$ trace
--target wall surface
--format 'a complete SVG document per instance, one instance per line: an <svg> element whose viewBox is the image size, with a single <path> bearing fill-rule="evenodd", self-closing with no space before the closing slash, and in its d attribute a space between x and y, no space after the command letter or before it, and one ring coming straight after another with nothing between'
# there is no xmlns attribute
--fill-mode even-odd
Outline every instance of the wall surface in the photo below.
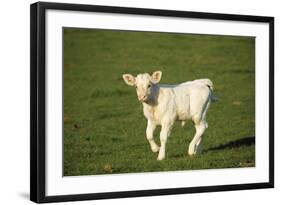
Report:
<svg viewBox="0 0 281 205"><path fill-rule="evenodd" d="M11 0L13 1L2 1L0 9L1 20L0 45L0 125L1 129L0 134L2 141L0 145L0 160L1 164L0 177L0 204L33 204L29 200L29 5L35 1ZM152 8L223 13L275 16L275 51L276 55L275 66L276 91L275 100L275 105L281 104L281 96L278 89L281 85L281 80L277 81L281 76L280 69L280 58L276 58L280 55L281 18L280 7L277 1L237 0L226 1L220 0L205 1L201 0L179 1L181 0L165 1L157 0L153 1L149 0L121 0L117 1L111 0L95 0L97 1L84 0L83 3L88 4ZM276 178L275 189L242 191L181 195L119 199L109 200L74 202L66 203L70 204L158 204L162 203L167 204L214 204L218 205L223 204L233 205L242 204L277 204L278 198L280 201L281 181L280 175L281 171L280 157L281 153L279 149L275 149L275 167ZM280 126L276 126L275 143L275 147L278 148L281 143L279 136L281 132ZM275 113L275 124L280 123L280 107L276 106ZM82 3L80 0L73 1L69 0L60 2Z"/></svg>

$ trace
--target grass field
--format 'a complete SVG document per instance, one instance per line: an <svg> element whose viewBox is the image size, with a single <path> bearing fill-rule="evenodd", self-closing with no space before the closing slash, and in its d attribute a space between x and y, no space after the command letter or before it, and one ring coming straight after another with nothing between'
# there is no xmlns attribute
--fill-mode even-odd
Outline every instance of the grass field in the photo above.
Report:
<svg viewBox="0 0 281 205"><path fill-rule="evenodd" d="M255 39L251 37L196 35L138 32L130 32L64 28L64 35L64 163L64 175L86 175L118 173L164 171L204 169L218 168L251 167L255 165ZM203 145L203 152L199 155L192 157L187 156L188 145L196 131L190 121L182 128L178 122L174 125L171 135L167 142L166 159L162 161L156 161L157 154L151 152L150 148L145 136L146 122L142 112L142 105L138 102L134 88L126 86L122 78L122 73L130 73L134 75L145 72L151 73L157 69L163 72L161 83L177 83L200 78L209 78L214 82L215 93L221 100L212 104L208 112L207 117L209 128L205 131ZM155 132L155 138L159 145L159 135L160 127Z"/></svg>

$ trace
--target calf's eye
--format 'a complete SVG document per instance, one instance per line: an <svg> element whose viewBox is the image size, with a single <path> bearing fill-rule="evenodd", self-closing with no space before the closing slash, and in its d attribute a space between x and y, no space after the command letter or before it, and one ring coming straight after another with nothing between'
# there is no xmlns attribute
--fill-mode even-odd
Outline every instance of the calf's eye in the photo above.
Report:
<svg viewBox="0 0 281 205"><path fill-rule="evenodd" d="M149 89L151 86L151 84L149 84L148 87Z"/></svg>

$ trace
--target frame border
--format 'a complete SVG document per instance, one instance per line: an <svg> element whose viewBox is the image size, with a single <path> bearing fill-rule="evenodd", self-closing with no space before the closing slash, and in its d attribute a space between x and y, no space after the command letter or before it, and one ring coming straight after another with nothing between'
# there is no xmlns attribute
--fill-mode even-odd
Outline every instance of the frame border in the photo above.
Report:
<svg viewBox="0 0 281 205"><path fill-rule="evenodd" d="M209 13L168 10L164 10L141 8L117 7L93 5L38 2L30 5L30 200L37 203L56 202L84 200L91 200L117 198L132 197L179 194L196 193L253 189L268 188L274 188L274 17L230 14ZM46 107L45 96L46 92L45 73L45 39L46 9L77 11L131 14L157 16L163 16L187 18L209 19L237 21L260 22L269 24L269 182L258 183L236 184L213 186L182 188L147 190L112 192L66 195L50 196L46 196L46 168L45 164L46 156L46 132L45 121Z"/></svg>

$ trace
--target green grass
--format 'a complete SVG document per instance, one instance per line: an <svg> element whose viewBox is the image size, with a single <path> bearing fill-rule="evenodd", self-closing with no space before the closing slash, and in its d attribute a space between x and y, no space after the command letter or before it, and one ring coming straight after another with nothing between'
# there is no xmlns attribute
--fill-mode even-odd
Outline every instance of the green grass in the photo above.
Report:
<svg viewBox="0 0 281 205"><path fill-rule="evenodd" d="M247 167L255 166L255 76L255 39L250 37L195 35L141 32L130 32L66 28L64 32L64 160L64 175L86 175L118 173L162 171ZM216 95L220 98L219 102L212 104L208 112L207 117L209 128L205 131L203 145L203 152L199 155L192 157L187 156L187 148L195 132L193 125L190 121L182 128L179 123L175 123L170 137L167 142L166 159L160 162L156 160L157 154L151 152L150 148L145 136L146 122L142 112L142 106L137 100L135 89L126 85L122 78L122 73L131 73L135 75L139 73L147 72L151 73L156 70L163 70L161 83L177 83L200 78L209 78L214 82ZM160 127L155 132L155 138L159 145L159 135Z"/></svg>

